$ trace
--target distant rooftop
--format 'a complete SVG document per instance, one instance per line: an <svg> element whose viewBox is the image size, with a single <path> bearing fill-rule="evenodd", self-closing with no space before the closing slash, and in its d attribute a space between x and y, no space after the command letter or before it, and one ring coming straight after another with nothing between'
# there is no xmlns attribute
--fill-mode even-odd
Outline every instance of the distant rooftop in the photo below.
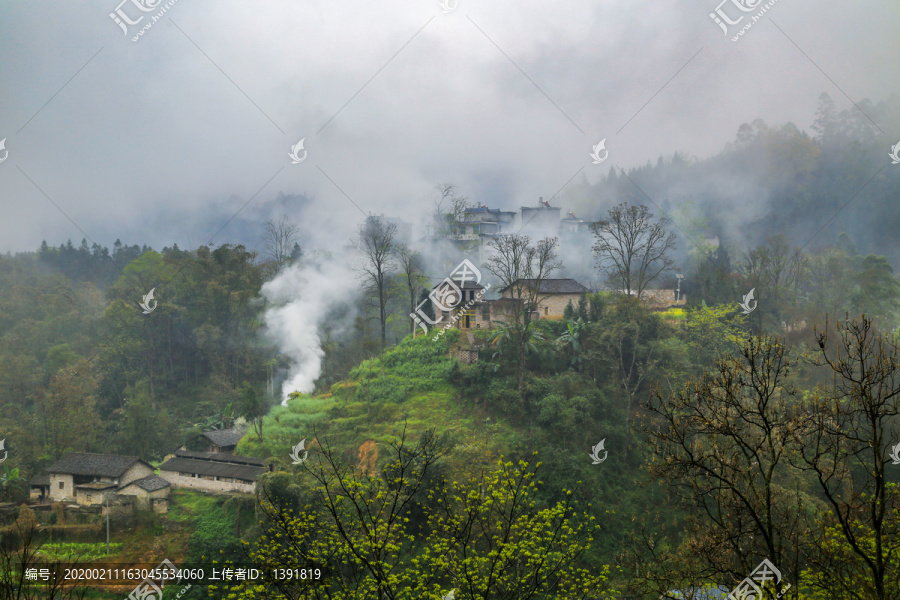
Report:
<svg viewBox="0 0 900 600"><path fill-rule="evenodd" d="M224 463L255 466L265 466L265 461L259 458L239 456L228 454L180 450L175 452L176 457Z"/></svg>
<svg viewBox="0 0 900 600"><path fill-rule="evenodd" d="M515 214L515 211L504 211L500 209L492 209L485 206L481 206L479 207L474 207L465 209L465 212L469 212L472 213L477 212L498 213L496 214L502 213L506 213Z"/></svg>
<svg viewBox="0 0 900 600"><path fill-rule="evenodd" d="M118 486L114 483L108 482L89 482L91 483L79 484L75 484L75 487L80 489L101 490L115 488Z"/></svg>
<svg viewBox="0 0 900 600"><path fill-rule="evenodd" d="M63 456L48 468L48 473L54 473L84 476L105 477L120 477L133 465L139 461L151 466L136 456L124 456L86 453L70 453Z"/></svg>
<svg viewBox="0 0 900 600"><path fill-rule="evenodd" d="M122 487L127 487L127 485L136 485L148 492L156 491L171 486L170 482L157 475L150 475L132 482Z"/></svg>
<svg viewBox="0 0 900 600"><path fill-rule="evenodd" d="M42 475L37 475L33 477L30 481L31 486L50 486L50 478L49 474L40 474Z"/></svg>
<svg viewBox="0 0 900 600"><path fill-rule="evenodd" d="M160 466L160 471L167 471L205 476L224 477L250 482L254 482L258 476L267 470L265 466L258 466L247 464L237 464L185 456L183 452L177 452L175 458L170 459Z"/></svg>
<svg viewBox="0 0 900 600"><path fill-rule="evenodd" d="M540 281L539 293L550 294L572 294L589 292L590 290L573 279L564 278L566 279L544 279ZM519 279L513 284L525 284L534 283L536 279ZM511 286L506 286L499 291L504 292Z"/></svg>
<svg viewBox="0 0 900 600"><path fill-rule="evenodd" d="M237 444L243 436L242 432L233 428L224 429L208 431L203 433L204 437L214 444L220 447L232 447L237 445Z"/></svg>

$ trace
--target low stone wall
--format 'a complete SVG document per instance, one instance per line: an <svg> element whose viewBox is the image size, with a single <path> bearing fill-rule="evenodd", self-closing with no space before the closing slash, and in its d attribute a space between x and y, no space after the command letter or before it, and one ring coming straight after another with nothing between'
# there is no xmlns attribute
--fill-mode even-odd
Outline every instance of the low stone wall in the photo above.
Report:
<svg viewBox="0 0 900 600"><path fill-rule="evenodd" d="M466 364L473 364L478 361L479 357L479 351L476 349L458 349L454 351L454 357L458 359L461 363Z"/></svg>

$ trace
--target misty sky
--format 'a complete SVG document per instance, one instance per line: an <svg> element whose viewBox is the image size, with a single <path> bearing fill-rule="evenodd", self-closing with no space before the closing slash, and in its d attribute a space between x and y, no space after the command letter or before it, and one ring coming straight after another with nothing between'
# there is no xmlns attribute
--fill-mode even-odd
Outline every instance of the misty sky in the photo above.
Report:
<svg viewBox="0 0 900 600"><path fill-rule="evenodd" d="M256 2L178 0L136 43L130 40L166 3L144 14L129 0L120 9L132 19L147 15L126 34L110 17L120 0L41 2L0 1L0 136L9 154L0 165L0 251L22 251L84 237L108 246L119 236L126 243L193 248L207 242L249 241L258 222L278 212L302 214L294 198L304 195L313 199L302 212L306 246L329 246L347 238L366 212L399 215L419 226L430 209L434 185L452 181L474 201L510 210L555 195L574 176L594 181L614 167L629 168L677 151L701 158L719 152L742 124L759 117L771 125L791 121L808 131L821 92L828 92L841 110L866 97L876 102L898 92L900 3L895 0L832 3L780 0L735 43L709 17L718 0L567 2L459 2L454 11L443 13L439 0ZM610 159L594 166L588 152L604 137ZM308 156L294 165L288 153L302 137ZM722 8L735 18L741 14L730 2ZM218 232L250 200L238 217Z"/></svg>

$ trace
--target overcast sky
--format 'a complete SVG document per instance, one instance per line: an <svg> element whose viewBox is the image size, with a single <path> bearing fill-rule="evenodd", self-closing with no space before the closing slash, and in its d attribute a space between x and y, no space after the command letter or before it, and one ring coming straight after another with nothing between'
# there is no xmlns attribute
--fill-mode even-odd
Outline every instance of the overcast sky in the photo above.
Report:
<svg viewBox="0 0 900 600"><path fill-rule="evenodd" d="M0 8L0 137L6 139L0 165L0 251L34 250L44 238L52 244L84 237L108 246L118 237L128 243L190 247L209 242L247 241L248 227L277 212L301 213L290 201L275 205L278 194L314 199L302 214L309 246L334 244L370 212L397 215L420 225L436 183L452 182L475 201L508 210L556 195L574 177L594 181L613 167L629 168L677 151L702 158L720 151L743 123L762 117L769 125L792 121L808 131L821 92L828 92L841 110L866 97L879 102L898 90L900 5L896 0L841 2L779 0L735 43L730 37L758 11L743 13L729 0L721 10L732 18L748 15L726 36L710 17L718 0L551 2L458 0L457 8L445 13L438 0L398 0L393 2L181 0L142 13L137 4L155 5L159 0L127 0L117 8L130 19L145 18L126 32L110 18L119 0L33 2L2 0ZM591 147L606 137L607 162L592 165ZM307 156L293 165L288 152L302 138ZM162 9L167 12L135 42L131 38Z"/></svg>

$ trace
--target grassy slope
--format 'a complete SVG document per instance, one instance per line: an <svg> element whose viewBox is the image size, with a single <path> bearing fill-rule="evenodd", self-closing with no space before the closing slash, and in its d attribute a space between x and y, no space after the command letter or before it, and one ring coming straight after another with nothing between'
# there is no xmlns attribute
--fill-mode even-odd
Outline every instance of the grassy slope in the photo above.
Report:
<svg viewBox="0 0 900 600"><path fill-rule="evenodd" d="M381 357L364 362L351 372L351 379L334 385L329 392L315 396L303 395L290 400L287 407L276 406L264 420L264 441L260 442L250 433L238 444L238 454L271 458L281 470L291 471L289 452L304 437L308 449L315 446L314 438L328 443L345 461L362 462L361 445L375 441L383 453L388 447L383 443L399 434L405 423L409 440L416 441L420 433L434 426L439 435L447 435L455 445L449 457L450 471L458 481L475 475L483 468L493 468L501 455L509 459L528 458L536 451L544 464L541 476L548 490L546 500L560 499L561 488L574 489L585 503L593 503L592 512L604 522L605 534L597 542L595 560L614 564L622 535L631 524L632 516L647 515L649 509L665 503L663 490L647 484L638 466L643 449L634 444L627 462L617 448L625 442L620 414L608 408L619 401L605 401L604 416L565 430L514 420L491 408L487 389L469 387L464 395L461 381L468 368L449 356L448 348L458 339L453 331L439 340L406 338L400 345L387 349ZM610 457L603 465L592 465L588 455L591 445L606 437ZM500 375L491 379L491 387L503 387L507 394L515 395L514 382L499 381Z"/></svg>
<svg viewBox="0 0 900 600"><path fill-rule="evenodd" d="M427 429L437 427L440 433L458 433L467 437L478 430L476 419L471 410L459 401L456 389L449 380L457 362L448 356L446 342L420 338L416 340L409 339L386 351L382 357L365 361L351 372L352 379L334 385L328 393L315 396L303 395L290 400L287 407L276 406L264 420L264 439L261 444L252 434L244 437L238 447L238 454L273 457L278 465L285 466L292 462L288 454L293 446L306 437L308 448L314 437L324 441L343 454L353 455L366 440L381 442L399 433L405 422L409 438L414 440Z"/></svg>

